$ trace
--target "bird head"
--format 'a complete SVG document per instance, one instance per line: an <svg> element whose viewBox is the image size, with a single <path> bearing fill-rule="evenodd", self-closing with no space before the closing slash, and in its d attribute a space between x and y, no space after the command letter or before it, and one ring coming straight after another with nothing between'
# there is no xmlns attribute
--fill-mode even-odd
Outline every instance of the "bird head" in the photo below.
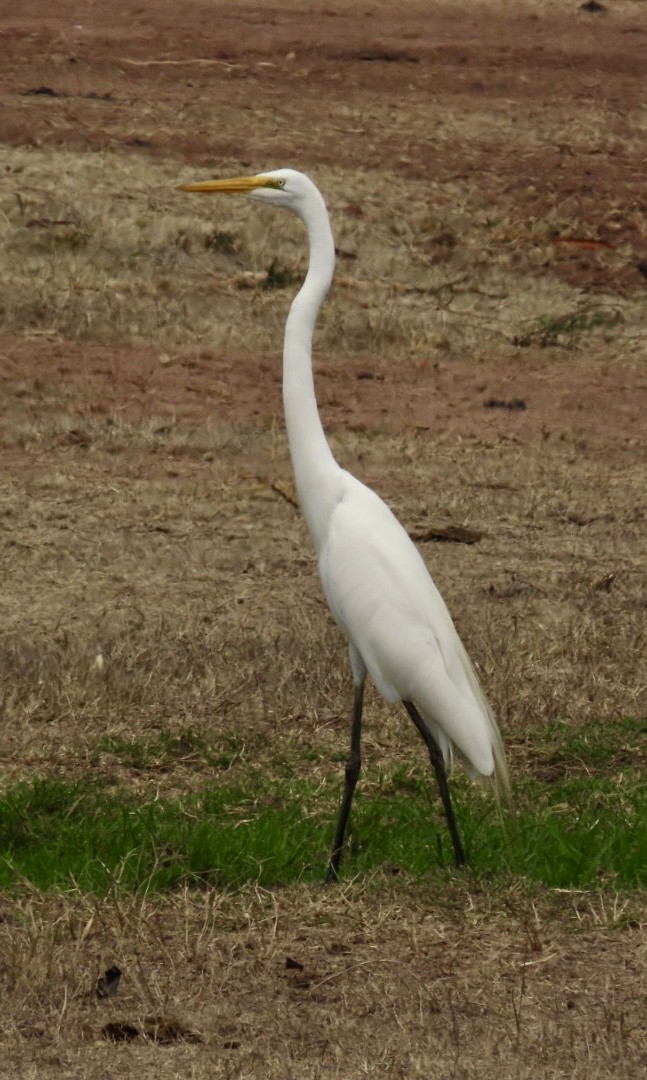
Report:
<svg viewBox="0 0 647 1080"><path fill-rule="evenodd" d="M303 203L315 188L312 182L304 174L292 169L280 169L265 173L229 179L208 180L181 185L179 189L187 192L210 193L248 194L255 200L298 211Z"/></svg>

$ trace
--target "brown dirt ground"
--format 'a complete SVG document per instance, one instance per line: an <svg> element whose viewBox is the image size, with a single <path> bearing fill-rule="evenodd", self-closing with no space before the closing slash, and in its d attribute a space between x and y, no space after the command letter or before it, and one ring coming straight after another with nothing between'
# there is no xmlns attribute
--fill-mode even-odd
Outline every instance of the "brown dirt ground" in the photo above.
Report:
<svg viewBox="0 0 647 1080"><path fill-rule="evenodd" d="M463 309L472 329L468 352L453 345L450 314L435 347L414 348L346 347L330 323L316 384L326 426L343 461L376 486L416 533L435 523L482 527L481 544L424 547L484 677L507 738L512 772L528 767L527 733L539 715L577 722L645 712L645 486L647 387L642 261L647 259L644 79L647 28L640 0L622 0L597 15L563 3L467 5L331 3L63 3L0 5L0 140L9 154L100 153L183 177L292 164L336 184L352 176L352 193L333 195L338 227L380 219L380 200L394 199L393 229L410 227L410 250L451 278L456 270L488 309ZM6 319L0 342L0 445L4 656L19 656L24 686L6 688L1 752L5 775L84 770L100 734L136 735L186 726L223 736L244 718L281 748L314 740L333 751L345 745L347 689L341 644L323 609L304 530L295 508L281 423L279 356L284 303L274 315L244 290L232 300L255 348L170 350L153 335L149 346L122 333L74 334L37 312L19 324ZM391 891L292 892L233 900L190 896L136 904L36 897L4 906L0 976L6 986L0 1076L325 1077L638 1077L647 1071L643 902L567 896L531 903L514 894L493 906L478 888L454 886L444 898L398 882ZM534 320L492 322L502 283L490 276L504 259L506 293L514 279L594 306L609 318L590 332L542 341ZM169 1012L202 1034L203 1043L109 1045L99 1037L104 1022ZM464 244L440 233L419 251L415 200L429 187L429 205L444 222L463 212ZM372 700L367 752L413 753L388 711ZM116 958L127 973L115 1003L83 997L85 981ZM2 213L35 195L8 163L2 186ZM179 790L200 780L187 769L149 781L156 791ZM90 666L100 648L112 680L92 690ZM376 295L352 284L348 303L377 311ZM179 261L169 300L192 288ZM360 248L342 267L368 278ZM524 410L485 406L489 399L524 402ZM147 673L146 690L129 691L139 667Z"/></svg>

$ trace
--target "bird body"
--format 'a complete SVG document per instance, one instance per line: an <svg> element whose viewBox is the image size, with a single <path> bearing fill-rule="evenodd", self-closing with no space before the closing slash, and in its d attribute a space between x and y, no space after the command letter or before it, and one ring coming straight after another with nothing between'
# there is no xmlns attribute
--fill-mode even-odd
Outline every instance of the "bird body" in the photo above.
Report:
<svg viewBox="0 0 647 1080"><path fill-rule="evenodd" d="M324 592L333 617L357 651L378 690L388 702L413 701L439 743L447 761L455 747L474 773L489 777L495 773L494 750L497 741L490 714L483 695L474 693L475 677L443 599L430 576L420 554L399 521L376 494L347 473L342 475L343 493L332 514L327 536L319 556L319 568Z"/></svg>
<svg viewBox="0 0 647 1080"><path fill-rule="evenodd" d="M364 682L367 672L387 702L402 701L427 746L439 784L458 866L465 858L453 813L444 767L456 751L472 774L490 777L497 790L508 791L508 780L502 741L492 713L445 604L418 551L400 522L378 495L337 464L326 438L317 407L313 378L311 349L317 314L332 282L335 260L334 243L324 199L309 178L293 170L278 170L250 177L185 185L183 191L246 192L256 199L294 210L306 225L310 249L309 268L303 285L292 303L286 325L283 358L283 396L287 433L299 499L317 555L323 590L332 615L348 640L355 692L350 755L346 770L346 782L328 878L337 877L345 830L360 763L360 739Z"/></svg>

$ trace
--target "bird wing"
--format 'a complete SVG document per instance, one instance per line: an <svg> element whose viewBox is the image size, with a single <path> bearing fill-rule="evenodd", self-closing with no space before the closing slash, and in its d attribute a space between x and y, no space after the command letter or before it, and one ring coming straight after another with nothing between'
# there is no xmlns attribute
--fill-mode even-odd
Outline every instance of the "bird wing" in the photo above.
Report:
<svg viewBox="0 0 647 1080"><path fill-rule="evenodd" d="M445 604L413 542L393 514L376 494L347 473L344 493L331 515L326 541L321 551L319 565L324 591L335 620L359 652L380 693L389 701L413 700L447 757L453 745L476 772L488 776L499 770L503 752L496 724Z"/></svg>

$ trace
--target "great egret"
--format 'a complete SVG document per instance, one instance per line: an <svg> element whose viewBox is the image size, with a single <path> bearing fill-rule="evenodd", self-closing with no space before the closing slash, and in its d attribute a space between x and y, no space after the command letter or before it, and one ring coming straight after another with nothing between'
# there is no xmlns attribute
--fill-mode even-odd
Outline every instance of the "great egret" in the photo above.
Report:
<svg viewBox="0 0 647 1080"><path fill-rule="evenodd" d="M313 381L311 350L316 317L332 282L336 252L327 211L321 192L307 176L294 170L282 169L252 176L185 184L183 192L246 193L257 200L295 211L307 229L310 244L309 265L304 283L291 306L285 329L283 361L283 399L288 438L299 500L315 547L324 593L333 617L348 639L354 690L350 754L346 763L344 791L326 880L337 880L350 807L361 766L361 727L364 685L368 673L387 702L402 701L427 748L440 790L457 866L464 864L465 856L452 805L445 767L455 751L473 774L490 777L496 790L507 792L509 785L502 741L494 717L444 602L409 535L380 498L337 463L328 444L318 412Z"/></svg>

